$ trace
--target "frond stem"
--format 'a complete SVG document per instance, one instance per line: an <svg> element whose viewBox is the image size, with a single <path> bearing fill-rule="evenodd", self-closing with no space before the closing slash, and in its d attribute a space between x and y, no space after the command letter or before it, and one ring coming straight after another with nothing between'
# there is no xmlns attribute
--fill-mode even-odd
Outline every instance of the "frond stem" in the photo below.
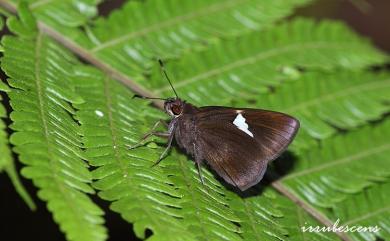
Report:
<svg viewBox="0 0 390 241"><path fill-rule="evenodd" d="M327 227L331 227L333 226L333 222L306 202L285 187L280 181L276 180L271 183L271 186L296 204L303 209L318 221L322 224L326 225ZM335 234L345 241L352 241L352 239L342 232L335 232Z"/></svg>
<svg viewBox="0 0 390 241"><path fill-rule="evenodd" d="M37 21L37 24L40 31L41 32L49 36L67 48L71 51L76 55L85 61L95 66L104 72L110 77L119 81L136 93L142 96L156 97L155 94L147 90L133 80L104 62L100 60L87 50L76 43L41 21ZM9 11L15 14L17 13L16 6L9 2L10 1L0 0L0 6ZM151 101L155 106L159 108L163 108L163 104L159 101Z"/></svg>

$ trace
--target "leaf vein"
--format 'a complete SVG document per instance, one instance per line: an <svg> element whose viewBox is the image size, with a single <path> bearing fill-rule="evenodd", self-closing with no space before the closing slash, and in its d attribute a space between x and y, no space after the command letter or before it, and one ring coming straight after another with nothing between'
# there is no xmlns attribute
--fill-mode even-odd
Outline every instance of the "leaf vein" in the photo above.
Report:
<svg viewBox="0 0 390 241"><path fill-rule="evenodd" d="M325 95L302 103L294 106L285 110L286 112L290 112L290 113L295 111L313 106L324 102L331 101L335 100L335 99L343 97L357 93L362 91L371 90L379 88L388 87L390 86L390 79L387 79L383 80L375 81L367 83L363 83L362 85L352 86L350 87L331 94Z"/></svg>
<svg viewBox="0 0 390 241"><path fill-rule="evenodd" d="M369 210L370 212L360 217L350 220L347 222L343 224L343 226L350 225L348 224L356 223L358 222L372 217L387 211L390 211L390 206L386 206L386 207L379 209L373 212L371 211L373 210Z"/></svg>
<svg viewBox="0 0 390 241"><path fill-rule="evenodd" d="M235 6L236 5L249 0L231 0L227 2L217 3L198 10L189 14L183 15L178 16L169 20L160 22L138 31L124 35L118 38L115 38L100 45L92 49L91 48L91 52L97 52L101 50L118 44L132 39L134 38L143 36L151 32L158 31L163 29L177 24L181 24L186 21L215 12L221 11Z"/></svg>
<svg viewBox="0 0 390 241"><path fill-rule="evenodd" d="M213 76L229 71L233 69L241 67L245 65L249 65L256 64L257 61L264 60L273 56L291 51L299 51L303 49L307 50L308 49L334 48L344 48L346 44L350 48L352 43L344 44L333 44L335 43L330 44L326 42L309 42L305 44L296 44L288 45L284 47L273 49L263 52L261 52L253 56L236 61L218 68L212 69L208 71L190 78L181 81L175 84L175 89L178 89L191 83ZM164 91L170 90L170 85L166 85L161 88L156 90L155 93L160 93Z"/></svg>

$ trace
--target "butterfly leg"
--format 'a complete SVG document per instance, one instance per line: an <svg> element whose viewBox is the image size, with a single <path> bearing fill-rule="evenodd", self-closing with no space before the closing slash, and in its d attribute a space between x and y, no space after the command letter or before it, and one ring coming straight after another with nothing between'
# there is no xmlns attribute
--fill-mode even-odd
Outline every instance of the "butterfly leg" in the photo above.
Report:
<svg viewBox="0 0 390 241"><path fill-rule="evenodd" d="M168 125L162 120L158 120L160 121L157 121L149 132L145 134L141 140L137 143L134 145L129 147L129 149L134 149L138 147L143 145L143 141L144 141L151 136L167 137L171 136L169 132L157 132L153 131L161 124L164 124L166 126Z"/></svg>
<svg viewBox="0 0 390 241"><path fill-rule="evenodd" d="M197 166L199 177L203 185L204 185L204 181L203 176L201 170L202 159L200 155L197 152L196 146L194 142L193 144L193 149L194 147L193 151L195 160L195 162Z"/></svg>
<svg viewBox="0 0 390 241"><path fill-rule="evenodd" d="M164 133L167 134L169 137L167 146L163 152L160 156L159 159L151 166L153 167L159 164L165 156L167 153L171 148L174 135L173 131L172 133L167 132L169 133Z"/></svg>

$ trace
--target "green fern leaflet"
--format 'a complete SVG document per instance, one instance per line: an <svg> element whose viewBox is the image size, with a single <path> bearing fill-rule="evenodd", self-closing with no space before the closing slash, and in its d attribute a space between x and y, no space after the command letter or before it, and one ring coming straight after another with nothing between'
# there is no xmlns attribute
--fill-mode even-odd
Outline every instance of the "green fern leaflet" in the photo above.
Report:
<svg viewBox="0 0 390 241"><path fill-rule="evenodd" d="M44 203L68 241L101 241L109 239L104 214L111 211L118 214L139 239L160 241L245 240L344 240L369 241L390 239L389 221L390 173L390 118L390 75L386 66L390 58L344 24L336 21L322 21L292 16L295 10L313 1L307 0L270 1L252 0L164 0L126 1L106 17L98 13L99 0L29 1L4 0L0 2L9 33L1 39L1 67L8 79L0 83L2 102L0 106L0 170L8 174L17 191L33 210L34 205L18 178L13 157L22 164L21 175L31 180L38 190L37 195ZM291 114L300 120L301 128L297 138L284 155L269 165L268 177L245 193L237 192L215 175L207 165L202 167L205 183L201 182L193 159L175 147L158 166L151 167L164 149L167 140L156 137L149 138L140 148L130 149L159 120L169 121L168 116L157 107L162 103L131 98L135 93L163 97L173 96L172 90L162 75L157 60L163 59L180 97L196 105L222 105L269 109ZM335 223L346 226L377 226L378 232L304 232L303 227L331 226ZM92 200L109 203L105 211Z"/></svg>

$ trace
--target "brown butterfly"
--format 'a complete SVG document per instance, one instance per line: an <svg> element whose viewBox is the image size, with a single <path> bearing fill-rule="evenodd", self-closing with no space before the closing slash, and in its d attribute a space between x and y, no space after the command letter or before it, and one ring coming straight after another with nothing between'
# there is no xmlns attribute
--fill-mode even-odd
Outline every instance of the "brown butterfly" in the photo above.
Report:
<svg viewBox="0 0 390 241"><path fill-rule="evenodd" d="M227 182L243 191L258 183L263 177L269 162L275 159L283 153L294 138L299 128L299 121L291 116L282 113L260 109L238 108L214 106L197 107L180 99L173 87L164 69L163 71L177 98L164 99L164 109L172 118L167 132L154 132L161 121L157 122L153 128L134 148L140 146L142 141L152 135L168 137L168 145L155 164L159 163L170 149L174 138L179 146L193 157L198 169L200 177L203 183L200 166L204 160ZM149 99L160 99L139 96L134 97ZM159 65L163 68L161 60Z"/></svg>

